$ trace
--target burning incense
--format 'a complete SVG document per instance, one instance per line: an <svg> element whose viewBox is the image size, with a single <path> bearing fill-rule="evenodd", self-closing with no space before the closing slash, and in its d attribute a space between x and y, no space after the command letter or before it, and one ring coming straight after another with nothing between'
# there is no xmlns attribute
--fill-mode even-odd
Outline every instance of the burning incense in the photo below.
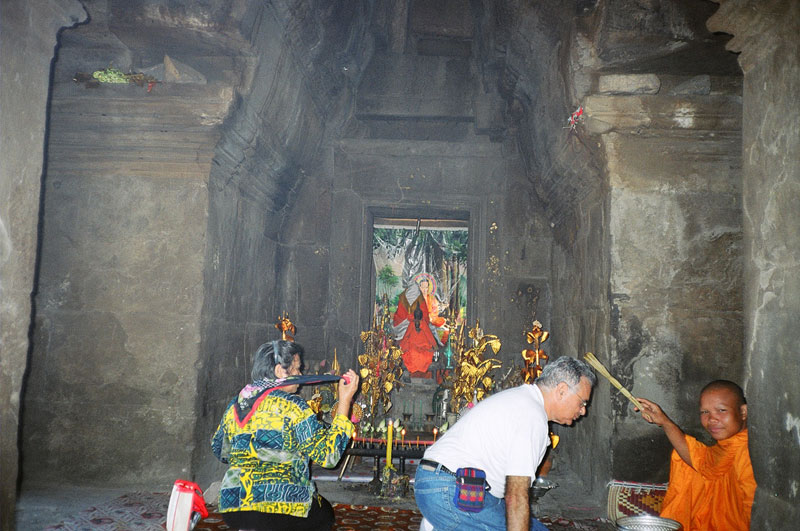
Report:
<svg viewBox="0 0 800 531"><path fill-rule="evenodd" d="M584 357L589 364L602 375L618 390L637 408L641 411L643 409L641 404L627 389L623 387L617 379L613 377L598 359L590 352L587 352Z"/></svg>

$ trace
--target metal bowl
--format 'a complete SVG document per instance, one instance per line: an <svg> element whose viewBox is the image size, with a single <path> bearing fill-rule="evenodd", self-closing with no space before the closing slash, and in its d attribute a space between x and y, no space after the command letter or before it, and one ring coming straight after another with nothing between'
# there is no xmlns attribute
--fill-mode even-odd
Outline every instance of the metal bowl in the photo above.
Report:
<svg viewBox="0 0 800 531"><path fill-rule="evenodd" d="M676 531L682 529L682 525L678 522L674 520L650 515L643 515L639 516L629 516L620 518L616 520L617 529L621 531Z"/></svg>
<svg viewBox="0 0 800 531"><path fill-rule="evenodd" d="M543 496L552 489L558 487L558 484L552 481L542 477L537 477L534 481L531 490L531 496L532 500L537 500Z"/></svg>

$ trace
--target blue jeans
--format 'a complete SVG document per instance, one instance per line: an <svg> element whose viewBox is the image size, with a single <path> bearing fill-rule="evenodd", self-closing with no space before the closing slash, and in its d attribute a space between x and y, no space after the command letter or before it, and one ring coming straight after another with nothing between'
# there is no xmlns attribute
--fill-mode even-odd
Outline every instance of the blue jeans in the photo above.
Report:
<svg viewBox="0 0 800 531"><path fill-rule="evenodd" d="M434 527L436 531L444 531L461 529L502 531L506 531L506 508L504 499L493 496L490 492L486 493L484 507L482 511L475 513L462 511L456 507L453 500L455 495L455 477L443 471L434 471L420 467L416 471L414 489L417 506L423 515ZM530 530L535 531L547 531L546 527L537 520L531 516Z"/></svg>

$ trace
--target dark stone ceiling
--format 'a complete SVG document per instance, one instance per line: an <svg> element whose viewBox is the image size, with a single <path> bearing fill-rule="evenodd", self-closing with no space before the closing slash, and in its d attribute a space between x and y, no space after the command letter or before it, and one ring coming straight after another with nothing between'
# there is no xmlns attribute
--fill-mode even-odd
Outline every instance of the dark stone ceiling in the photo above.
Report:
<svg viewBox="0 0 800 531"><path fill-rule="evenodd" d="M728 36L709 33L704 23L718 7L713 2L689 0L510 0L374 1L136 0L86 0L92 19L88 25L64 33L59 68L64 76L87 68L87 61L109 60L122 69L138 69L160 62L164 53L201 71L208 80L234 84L241 101L220 144L217 164L231 175L248 174L259 168L270 168L259 187L277 210L287 199L281 192L295 187L325 139L359 136L405 139L460 141L472 134L488 135L492 141L514 143L521 154L533 189L548 206L551 219L558 222L573 204L597 187L599 169L585 142L566 137L563 121L592 89L591 80L600 73L656 73L662 75L740 75L735 56L723 49ZM264 105L249 106L248 101L258 97L259 70L264 68L265 46L276 46L259 27L265 13L283 32L281 38L290 56L305 77L303 83L324 130L295 140L307 145L285 145L293 136L290 130L279 139L267 139ZM434 60L446 61L449 77L439 88L450 96L446 105L417 105L427 86L401 80L394 85L401 94L387 94L386 83L402 76L403 70L422 72ZM410 99L390 112L378 109L390 97L402 99L404 90Z"/></svg>

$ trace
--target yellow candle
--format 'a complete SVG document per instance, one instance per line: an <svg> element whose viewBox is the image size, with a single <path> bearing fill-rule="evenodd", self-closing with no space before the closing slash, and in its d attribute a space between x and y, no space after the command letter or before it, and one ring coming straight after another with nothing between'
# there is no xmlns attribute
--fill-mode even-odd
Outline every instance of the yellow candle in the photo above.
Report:
<svg viewBox="0 0 800 531"><path fill-rule="evenodd" d="M391 466L392 458L392 444L393 428L393 424L391 420L388 423L387 447L386 454L386 465L387 467Z"/></svg>
<svg viewBox="0 0 800 531"><path fill-rule="evenodd" d="M438 430L435 426L433 429L433 440L434 444L436 442L436 438L438 433Z"/></svg>
<svg viewBox="0 0 800 531"><path fill-rule="evenodd" d="M404 448L404 437L406 433L406 429L402 427L401 432L401 448Z"/></svg>

